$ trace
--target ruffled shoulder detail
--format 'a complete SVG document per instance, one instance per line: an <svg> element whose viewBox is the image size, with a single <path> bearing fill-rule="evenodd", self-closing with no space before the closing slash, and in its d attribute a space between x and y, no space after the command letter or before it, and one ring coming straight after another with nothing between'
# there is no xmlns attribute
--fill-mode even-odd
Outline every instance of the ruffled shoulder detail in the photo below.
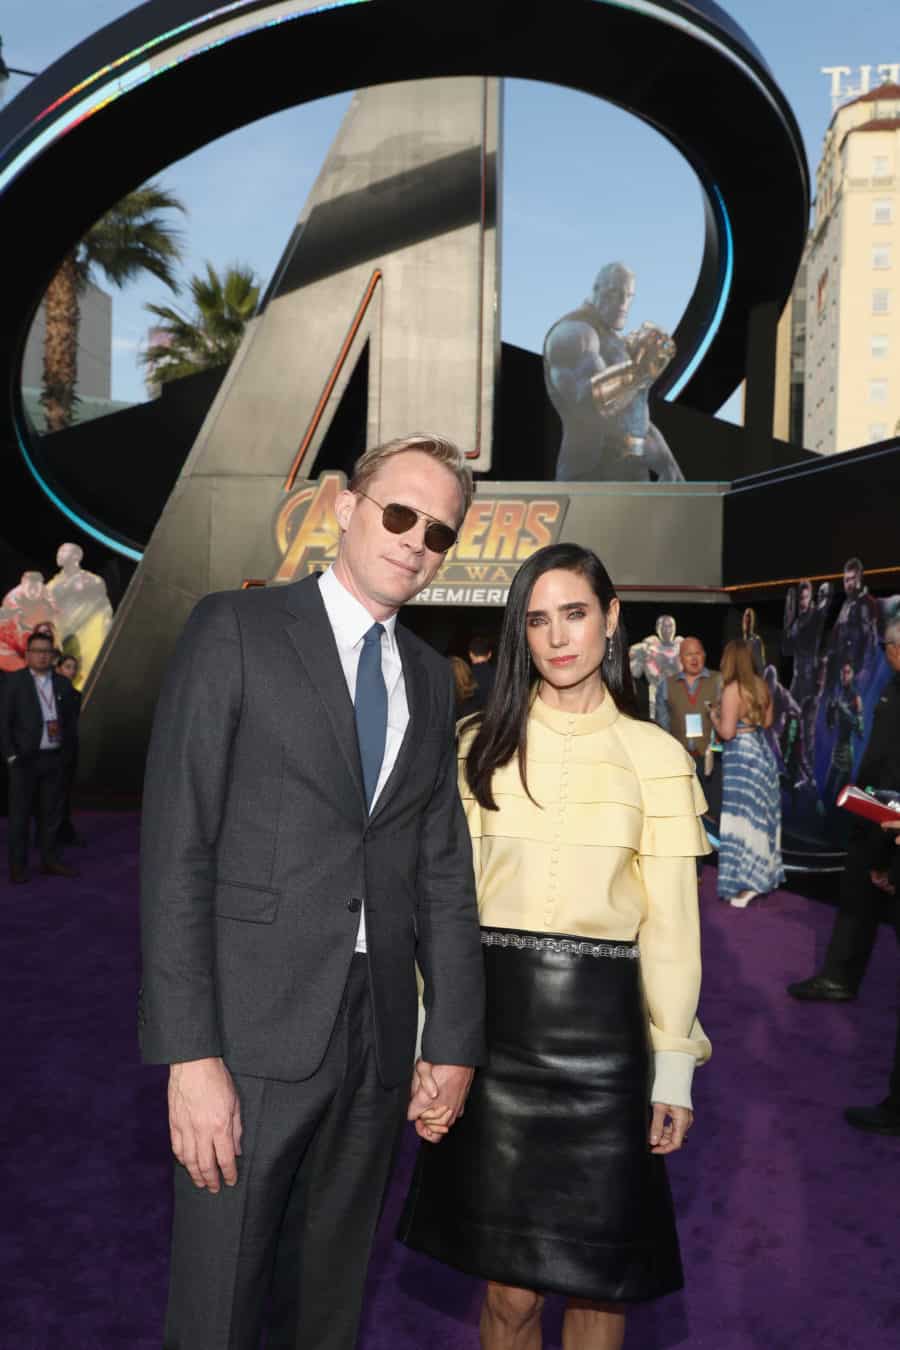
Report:
<svg viewBox="0 0 900 1350"><path fill-rule="evenodd" d="M680 743L671 735L656 724L622 716L616 724L616 730L635 772L640 780L652 777L664 777L672 775L693 774L693 760Z"/></svg>
<svg viewBox="0 0 900 1350"><path fill-rule="evenodd" d="M701 818L708 808L692 759L678 741L656 725L622 718L618 725L622 741L628 753L639 781L642 795L644 820L638 852L644 855L666 857L702 856L712 851Z"/></svg>

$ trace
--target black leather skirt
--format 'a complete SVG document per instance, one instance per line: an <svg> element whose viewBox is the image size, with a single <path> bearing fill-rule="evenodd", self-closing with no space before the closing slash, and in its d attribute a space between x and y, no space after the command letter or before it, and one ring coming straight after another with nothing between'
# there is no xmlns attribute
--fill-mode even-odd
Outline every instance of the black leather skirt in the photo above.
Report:
<svg viewBox="0 0 900 1350"><path fill-rule="evenodd" d="M398 1234L407 1245L468 1273L512 1286L600 1301L646 1300L681 1288L683 1281L672 1203L663 1158L650 1153L648 1142L652 1061L636 945L482 929L486 976L488 1063L477 1072L464 1114L439 1145L422 1144Z"/></svg>

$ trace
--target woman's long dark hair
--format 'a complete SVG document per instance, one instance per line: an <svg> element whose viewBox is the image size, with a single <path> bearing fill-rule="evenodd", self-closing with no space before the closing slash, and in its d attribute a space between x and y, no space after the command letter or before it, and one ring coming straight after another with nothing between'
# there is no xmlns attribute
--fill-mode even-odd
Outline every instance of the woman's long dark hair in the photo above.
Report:
<svg viewBox="0 0 900 1350"><path fill-rule="evenodd" d="M496 678L467 759L466 777L476 799L487 809L497 809L491 786L494 772L517 754L520 774L526 792L527 723L536 677L527 638L526 619L530 597L537 579L551 570L567 570L585 577L596 595L605 616L617 592L601 560L592 550L568 543L541 548L519 568L510 588L499 642ZM619 710L631 716L638 716L629 663L627 637L621 618L614 634L608 642L600 669L601 676Z"/></svg>

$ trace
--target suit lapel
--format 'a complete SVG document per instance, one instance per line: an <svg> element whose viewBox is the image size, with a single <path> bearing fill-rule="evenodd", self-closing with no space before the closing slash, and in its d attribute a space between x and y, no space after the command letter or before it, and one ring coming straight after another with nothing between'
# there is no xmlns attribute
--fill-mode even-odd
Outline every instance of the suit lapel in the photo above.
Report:
<svg viewBox="0 0 900 1350"><path fill-rule="evenodd" d="M26 695L37 713L38 720L43 724L43 711L37 684L30 670L26 668L25 673L27 676L27 686L30 686L30 694Z"/></svg>
<svg viewBox="0 0 900 1350"><path fill-rule="evenodd" d="M285 588L288 609L293 619L285 630L311 683L324 706L347 769L355 787L361 809L365 814L366 804L353 707L331 627L319 593L317 578L312 577Z"/></svg>
<svg viewBox="0 0 900 1350"><path fill-rule="evenodd" d="M429 695L428 678L423 666L406 631L398 622L395 631L400 652L409 713L409 721L395 763L373 810L371 820L376 819L404 779L410 759L428 721Z"/></svg>

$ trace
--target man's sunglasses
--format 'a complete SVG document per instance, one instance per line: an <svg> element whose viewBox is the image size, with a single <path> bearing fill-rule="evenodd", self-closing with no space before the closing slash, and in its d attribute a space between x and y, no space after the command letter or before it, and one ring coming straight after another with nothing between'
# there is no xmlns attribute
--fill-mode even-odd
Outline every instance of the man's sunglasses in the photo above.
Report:
<svg viewBox="0 0 900 1350"><path fill-rule="evenodd" d="M357 489L356 493L378 506L382 513L382 523L385 529L392 534L401 535L413 529L421 516L429 522L424 533L424 541L427 548L434 553L444 553L452 547L457 538L457 531L420 511L400 503L390 503L383 505L367 494Z"/></svg>

